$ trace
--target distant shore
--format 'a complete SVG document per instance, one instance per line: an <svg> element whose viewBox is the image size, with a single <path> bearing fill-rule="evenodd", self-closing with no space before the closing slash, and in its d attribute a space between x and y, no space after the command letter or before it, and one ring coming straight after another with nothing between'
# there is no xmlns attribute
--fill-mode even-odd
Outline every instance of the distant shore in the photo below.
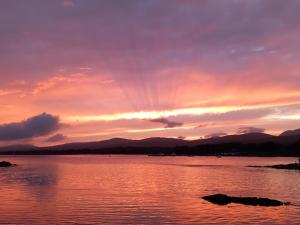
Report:
<svg viewBox="0 0 300 225"><path fill-rule="evenodd" d="M265 146L259 147L255 146L247 145L246 148L243 144L243 148L228 148L228 146L220 145L212 146L187 147L186 146L173 148L162 148L158 147L148 148L126 147L111 148L97 149L77 149L55 150L40 149L36 150L17 151L8 151L0 152L0 155L94 155L146 155L150 157L167 157L186 156L190 157L197 156L211 156L220 158L223 157L299 157L300 155L298 151L281 150L279 151L275 149L269 148Z"/></svg>
<svg viewBox="0 0 300 225"><path fill-rule="evenodd" d="M93 142L73 143L68 143L59 145L44 147L39 147L31 145L20 145L0 147L0 155L54 155L103 154L114 155L112 154L133 155L168 156L215 156L219 157L228 156L247 156L270 157L282 156L289 157L300 157L300 135L282 136L274 136L262 133L248 133L250 134L230 135L221 137L195 140L186 140L175 138L168 138L156 137L137 140L118 138Z"/></svg>

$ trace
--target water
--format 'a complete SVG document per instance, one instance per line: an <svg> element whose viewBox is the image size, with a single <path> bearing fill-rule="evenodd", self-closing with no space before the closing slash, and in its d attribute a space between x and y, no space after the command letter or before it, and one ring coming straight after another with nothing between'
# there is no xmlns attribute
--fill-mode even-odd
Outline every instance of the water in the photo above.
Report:
<svg viewBox="0 0 300 225"><path fill-rule="evenodd" d="M268 168L250 168L245 165L266 165L295 162L296 158L281 158L229 157L218 158L214 157L158 157L136 156L88 156L2 156L0 160L6 160L19 164L15 168L0 168L0 224L300 224L300 175L299 171L279 170ZM233 204L226 206L218 206L202 200L200 196L221 193L240 196L256 196L272 198L293 203L289 206L273 207L258 207Z"/></svg>

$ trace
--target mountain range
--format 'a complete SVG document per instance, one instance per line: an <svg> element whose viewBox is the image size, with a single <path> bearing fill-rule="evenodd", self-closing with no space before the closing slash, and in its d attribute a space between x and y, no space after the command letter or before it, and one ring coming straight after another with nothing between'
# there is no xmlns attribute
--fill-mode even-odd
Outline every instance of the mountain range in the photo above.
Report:
<svg viewBox="0 0 300 225"><path fill-rule="evenodd" d="M156 137L139 140L134 140L118 138L115 138L107 140L92 142L74 143L70 143L46 147L39 147L31 145L17 145L2 147L0 149L0 154L9 153L20 154L25 153L40 154L47 153L51 154L70 153L84 154L85 153L106 154L110 152L110 150L114 149L116 150L110 153L118 152L116 149L127 149L124 153L128 152L131 153L130 148L139 149L156 149L193 148L197 147L201 150L208 146L219 146L236 144L233 146L248 145L257 147L259 145L270 143L274 145L284 147L294 145L300 142L300 129L292 130L286 131L277 136L263 133L250 133L224 136L220 137L214 137L205 139L191 140L185 140L177 138L168 138ZM138 150L133 153L139 153ZM145 153L145 150L140 152Z"/></svg>

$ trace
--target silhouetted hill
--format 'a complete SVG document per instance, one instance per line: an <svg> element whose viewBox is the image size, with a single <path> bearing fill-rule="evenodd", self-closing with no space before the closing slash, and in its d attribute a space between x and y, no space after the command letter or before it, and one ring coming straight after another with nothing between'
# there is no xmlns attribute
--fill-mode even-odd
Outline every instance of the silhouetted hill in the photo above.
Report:
<svg viewBox="0 0 300 225"><path fill-rule="evenodd" d="M214 144L233 143L240 143L244 144L255 143L262 143L271 141L275 141L277 137L268 134L262 133L249 133L245 134L235 135L230 135L219 137L217 137L206 139L195 141L198 142L200 144Z"/></svg>
<svg viewBox="0 0 300 225"><path fill-rule="evenodd" d="M295 129L297 130L289 130L285 131L278 136L289 136L296 135L300 135L300 129Z"/></svg>
<svg viewBox="0 0 300 225"><path fill-rule="evenodd" d="M300 135L279 136L275 136L263 133L246 133L248 134L233 135L229 135L225 136L206 139L194 141L200 144L220 144L231 143L252 144L259 144L269 142L270 142L287 145L285 144L291 144L296 142L300 139Z"/></svg>
<svg viewBox="0 0 300 225"><path fill-rule="evenodd" d="M30 151L38 150L41 148L31 145L25 145L19 144L21 145L12 145L8 146L0 147L0 152L18 151L22 152L23 151L27 151L31 150Z"/></svg>
<svg viewBox="0 0 300 225"><path fill-rule="evenodd" d="M195 140L191 141L174 138L166 138L156 137L139 140L134 140L118 138L95 142L75 143L71 143L47 147L37 147L29 145L19 145L4 147L0 148L0 153L15 154L99 154L154 154L162 152L168 154L175 153L181 155L211 155L220 154L243 155L256 155L273 156L280 155L291 156L300 154L300 135L285 135L275 136L263 133L246 133L248 134L230 135L226 136Z"/></svg>
<svg viewBox="0 0 300 225"><path fill-rule="evenodd" d="M124 147L144 147L148 148L153 147L158 147L169 148L178 146L189 145L190 143L191 142L180 139L171 138L167 138L153 137L155 138L150 138L139 140L134 140L118 138L115 138L107 140L95 142L79 143L72 143L54 146L48 147L44 147L41 149L55 151L68 150L72 150L89 149L89 150L113 148Z"/></svg>

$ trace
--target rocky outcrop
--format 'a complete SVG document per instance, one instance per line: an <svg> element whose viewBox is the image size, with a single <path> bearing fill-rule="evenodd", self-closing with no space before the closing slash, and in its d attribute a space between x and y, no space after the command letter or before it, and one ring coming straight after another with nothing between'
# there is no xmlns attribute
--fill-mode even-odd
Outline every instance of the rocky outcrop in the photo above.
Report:
<svg viewBox="0 0 300 225"><path fill-rule="evenodd" d="M0 163L0 167L10 167L16 165L9 162L5 161L1 161Z"/></svg>
<svg viewBox="0 0 300 225"><path fill-rule="evenodd" d="M252 165L247 167L260 168L264 168L262 167L267 168L281 169L294 170L300 170L300 163L294 163L290 164L281 164L277 165L263 166L258 166Z"/></svg>
<svg viewBox="0 0 300 225"><path fill-rule="evenodd" d="M248 197L233 197L222 194L216 194L214 195L204 196L203 199L212 203L220 205L226 205L231 203L235 203L247 205L256 206L280 206L285 204L287 204L280 201L266 198Z"/></svg>
<svg viewBox="0 0 300 225"><path fill-rule="evenodd" d="M277 169L281 169L296 170L300 170L300 163L295 163L291 164L281 164L277 165L267 166L266 167Z"/></svg>

